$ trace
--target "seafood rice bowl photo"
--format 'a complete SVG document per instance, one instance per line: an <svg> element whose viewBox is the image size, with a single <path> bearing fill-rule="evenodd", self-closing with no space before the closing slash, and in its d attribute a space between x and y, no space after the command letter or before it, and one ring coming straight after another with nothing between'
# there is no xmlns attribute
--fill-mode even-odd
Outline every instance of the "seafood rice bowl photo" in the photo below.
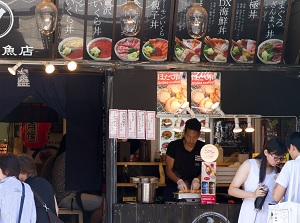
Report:
<svg viewBox="0 0 300 223"><path fill-rule="evenodd" d="M99 37L101 38L96 38L90 41L87 45L87 51L90 57L95 60L104 61L109 60L111 59L112 43L112 39L104 37Z"/></svg>
<svg viewBox="0 0 300 223"><path fill-rule="evenodd" d="M133 37L128 37L120 40L116 43L114 49L116 54L121 60L126 61L135 61L139 60L140 50L140 39Z"/></svg>
<svg viewBox="0 0 300 223"><path fill-rule="evenodd" d="M283 41L279 39L270 39L261 43L258 47L257 55L261 62L265 63L266 64L276 64L280 63L282 55L283 45Z"/></svg>
<svg viewBox="0 0 300 223"><path fill-rule="evenodd" d="M154 39L151 39L144 44L142 48L142 52L145 58L150 61L164 61L167 59L168 47L168 41L164 39L158 38Z"/></svg>
<svg viewBox="0 0 300 223"><path fill-rule="evenodd" d="M78 37L70 37L61 41L58 46L58 51L63 58L68 59L82 59L83 55L83 39Z"/></svg>
<svg viewBox="0 0 300 223"><path fill-rule="evenodd" d="M228 50L229 45L229 41L225 39L217 38L211 38L208 36L206 36L204 40L205 44L203 52L206 59L210 62L223 62L223 63L227 62Z"/></svg>
<svg viewBox="0 0 300 223"><path fill-rule="evenodd" d="M235 62L240 63L253 63L254 61L256 45L256 41L248 39L243 39L236 41L232 40L232 46L230 52L231 56Z"/></svg>
<svg viewBox="0 0 300 223"><path fill-rule="evenodd" d="M182 41L176 37L175 36L175 40L176 44L174 48L175 55L177 59L181 62L192 62L190 63L200 62L201 48L201 41L200 41L196 39L182 39Z"/></svg>

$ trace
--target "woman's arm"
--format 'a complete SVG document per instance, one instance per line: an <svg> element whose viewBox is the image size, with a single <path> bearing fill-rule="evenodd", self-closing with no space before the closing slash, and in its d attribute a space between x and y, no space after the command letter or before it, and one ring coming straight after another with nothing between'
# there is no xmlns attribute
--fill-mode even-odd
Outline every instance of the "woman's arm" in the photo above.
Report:
<svg viewBox="0 0 300 223"><path fill-rule="evenodd" d="M250 161L248 160L247 160L243 162L243 163L239 168L237 171L235 176L229 187L228 192L229 195L239 198L255 198L259 196L264 196L264 194L265 192L258 187L255 191L251 192L249 191L245 191L239 188L243 185L247 178L249 174L251 167Z"/></svg>

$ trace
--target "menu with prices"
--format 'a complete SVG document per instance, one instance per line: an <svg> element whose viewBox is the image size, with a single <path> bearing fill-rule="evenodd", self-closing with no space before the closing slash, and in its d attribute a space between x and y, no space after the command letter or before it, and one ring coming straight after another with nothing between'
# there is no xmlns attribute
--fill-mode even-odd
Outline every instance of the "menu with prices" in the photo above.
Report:
<svg viewBox="0 0 300 223"><path fill-rule="evenodd" d="M137 113L137 139L145 139L146 137L146 131L145 133L146 126L145 128L146 124L146 111L140 110L138 110Z"/></svg>
<svg viewBox="0 0 300 223"><path fill-rule="evenodd" d="M118 136L119 117L119 113L117 109L110 109L109 112L109 138L117 138Z"/></svg>
<svg viewBox="0 0 300 223"><path fill-rule="evenodd" d="M126 138L132 139L136 139L137 131L137 114L136 110L128 110L128 137Z"/></svg>
<svg viewBox="0 0 300 223"><path fill-rule="evenodd" d="M205 59L209 62L219 62L223 63L227 62L228 56L229 43L230 33L230 29L232 13L232 6L233 0L207 0L203 2L209 16L208 19L208 23L206 35L204 39L203 54Z"/></svg>
<svg viewBox="0 0 300 223"><path fill-rule="evenodd" d="M214 110L218 108L219 107L215 105L220 105L221 89L221 73L217 72L191 72L191 107L195 114L210 114L214 112Z"/></svg>
<svg viewBox="0 0 300 223"><path fill-rule="evenodd" d="M127 110L119 110L119 120L118 125L119 123L118 130L118 139L127 139L128 124L127 121Z"/></svg>
<svg viewBox="0 0 300 223"><path fill-rule="evenodd" d="M201 204L215 204L216 202L216 162L202 162L201 177Z"/></svg>
<svg viewBox="0 0 300 223"><path fill-rule="evenodd" d="M291 0L274 1L272 0L265 0L264 2L262 23L260 33L260 40L257 54L258 58L262 63L269 64L276 64L281 63L284 50L283 49L284 44L283 43L284 35L287 30L285 27L289 25L286 23L287 19L288 11L290 11Z"/></svg>
<svg viewBox="0 0 300 223"><path fill-rule="evenodd" d="M253 63L255 57L256 43L258 34L259 20L260 16L261 0L236 0L236 6L235 10L234 19L232 39L230 53L232 60L238 63Z"/></svg>
<svg viewBox="0 0 300 223"><path fill-rule="evenodd" d="M185 72L174 72L158 71L157 74L157 114L173 114L180 108L183 103L187 101L187 73Z"/></svg>
<svg viewBox="0 0 300 223"><path fill-rule="evenodd" d="M156 120L155 111L147 111L146 116L147 114L146 123L146 140L155 140L155 124Z"/></svg>
<svg viewBox="0 0 300 223"><path fill-rule="evenodd" d="M58 17L60 18L58 21L58 31L59 29L58 38L59 43L57 51L58 53L58 58L70 59L74 60L83 58L83 53L84 45L83 47L84 39L83 41L84 33L84 28L85 8L85 4L82 4L81 1L76 1L65 0L59 1L58 8L58 13L59 11Z"/></svg>

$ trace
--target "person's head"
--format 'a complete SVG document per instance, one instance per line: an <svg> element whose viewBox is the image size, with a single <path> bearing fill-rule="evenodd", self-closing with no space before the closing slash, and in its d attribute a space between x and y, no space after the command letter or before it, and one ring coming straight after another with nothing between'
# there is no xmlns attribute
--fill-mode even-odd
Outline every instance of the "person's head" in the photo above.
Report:
<svg viewBox="0 0 300 223"><path fill-rule="evenodd" d="M290 134L287 140L287 145L288 151L292 159L296 159L300 154L300 132L294 132Z"/></svg>
<svg viewBox="0 0 300 223"><path fill-rule="evenodd" d="M14 176L17 178L19 177L20 169L20 165L19 160L17 156L11 153L6 153L4 154L0 154L0 180L2 180L7 177Z"/></svg>
<svg viewBox="0 0 300 223"><path fill-rule="evenodd" d="M19 178L21 181L25 181L27 178L28 177L37 176L37 172L35 162L34 164L34 159L30 156L26 154L22 154L18 156L20 164L20 171Z"/></svg>
<svg viewBox="0 0 300 223"><path fill-rule="evenodd" d="M194 147L200 135L201 125L201 123L195 118L193 118L186 121L185 126L183 133L184 139L186 144L190 147Z"/></svg>
<svg viewBox="0 0 300 223"><path fill-rule="evenodd" d="M284 156L287 152L287 150L284 142L278 137L274 137L266 142L262 149L260 153L256 158L261 159L260 172L260 183L261 181L262 183L265 178L267 166L271 166L275 167L277 172L279 171L278 166L284 159Z"/></svg>

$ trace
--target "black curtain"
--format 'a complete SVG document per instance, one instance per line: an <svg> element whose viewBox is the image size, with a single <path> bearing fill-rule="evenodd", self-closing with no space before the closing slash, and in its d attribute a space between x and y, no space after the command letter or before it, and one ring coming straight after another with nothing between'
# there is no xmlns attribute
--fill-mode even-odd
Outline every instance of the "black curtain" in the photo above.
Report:
<svg viewBox="0 0 300 223"><path fill-rule="evenodd" d="M66 165L66 188L70 190L101 191L103 154L102 143L102 116L103 86L104 76L75 76L73 75L67 79L67 104L66 108L67 114L67 142Z"/></svg>

